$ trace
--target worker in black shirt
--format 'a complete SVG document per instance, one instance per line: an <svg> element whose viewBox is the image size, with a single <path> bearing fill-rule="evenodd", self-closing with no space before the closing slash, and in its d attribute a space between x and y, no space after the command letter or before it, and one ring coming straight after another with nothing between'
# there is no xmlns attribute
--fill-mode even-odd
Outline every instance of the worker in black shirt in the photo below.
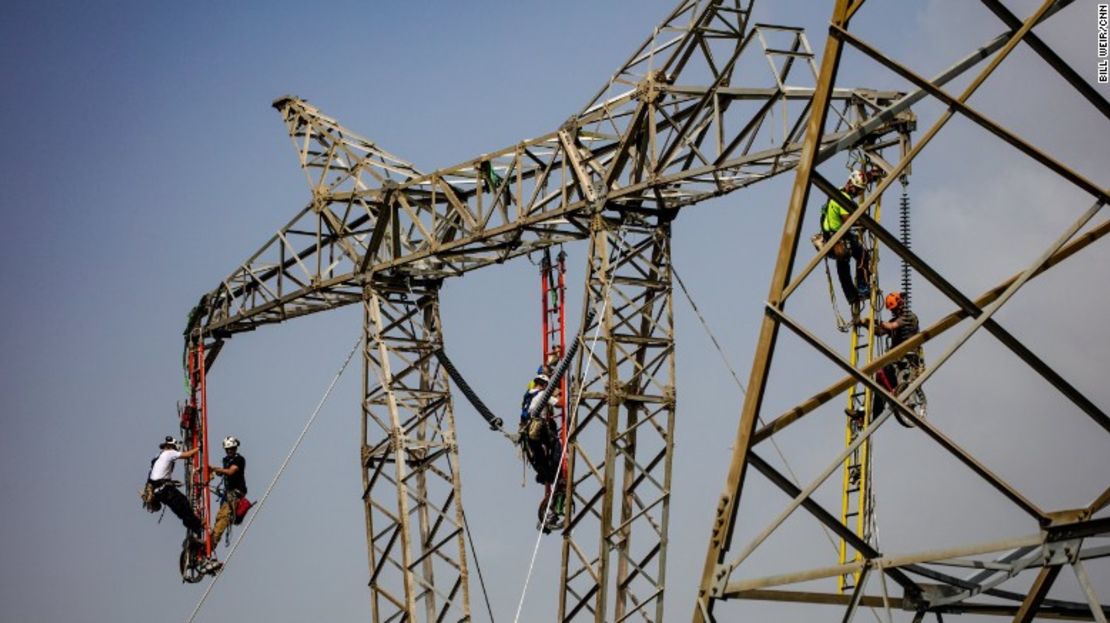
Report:
<svg viewBox="0 0 1110 623"><path fill-rule="evenodd" d="M209 470L214 474L223 477L223 499L218 512L213 530L212 539L213 544L218 543L221 537L232 522L236 523L236 513L240 500L244 499L247 492L247 487L245 481L245 458L238 453L239 441L235 436L226 436L223 441L225 455L222 460L222 467L213 467Z"/></svg>

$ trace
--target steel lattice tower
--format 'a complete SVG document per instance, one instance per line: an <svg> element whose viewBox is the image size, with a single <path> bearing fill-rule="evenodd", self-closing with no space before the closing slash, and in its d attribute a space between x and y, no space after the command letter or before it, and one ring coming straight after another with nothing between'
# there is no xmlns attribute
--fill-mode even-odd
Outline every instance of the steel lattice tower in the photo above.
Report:
<svg viewBox="0 0 1110 623"><path fill-rule="evenodd" d="M433 352L443 344L438 293L443 280L563 243L590 240L585 291L605 308L595 319L600 337L597 351L581 350L576 367L584 381L570 390L580 407L571 414L567 519L563 531L560 620L662 620L665 589L674 426L682 405L676 400L670 234L681 209L798 168L769 303L733 457L710 543L695 620L711 619L715 602L744 593L729 582L727 556L748 464L795 497L798 491L750 449L828 399L815 397L762 431L755 429L765 374L780 325L809 338L827 357L840 359L784 313L781 302L793 291L792 270L810 186L836 192L813 168L817 162L858 146L905 145L913 104L926 96L939 97L964 116L976 113L941 91L944 83L981 62L975 54L933 82L911 77L919 90L911 94L835 86L840 49L845 41L870 53L845 27L863 2L839 1L819 71L802 29L754 22L750 0L683 0L581 111L547 134L426 174L293 96L274 101L311 187L311 200L284 227L203 298L190 341L207 345L210 365L226 340L238 333L347 305L364 305L362 462L373 620L469 621L469 584L463 535L463 500L451 392ZM957 302L959 310L930 328L929 338L969 316L994 334L1005 336L984 307L1007 297L1006 284L974 301L963 296L862 212L851 217ZM1103 527L1079 516L1051 524L1046 542L1061 543ZM1015 284L1019 284L1105 233L1106 227L1055 250ZM916 608L942 610L897 568L890 570ZM1035 150L1033 156L1104 201L1106 193ZM1059 378L1052 383L1102 424L1106 416ZM1017 36L1004 35L987 47L1002 56L1023 38L1036 41L1024 27ZM874 367L850 373L830 390L833 397L855 382L867 384ZM906 157L892 167L891 181L931 138L931 130ZM795 501L827 523L839 523L804 497ZM1030 148L980 116L971 117L1030 153ZM860 545L868 570L882 554ZM921 422L921 428L949 448L941 433ZM1077 86L1106 115L1105 101ZM1059 8L1050 1L1030 24ZM996 12L1006 11L995 0L983 0ZM761 60L759 75L745 62ZM1110 490L1091 509L1110 502ZM993 476L969 460L985 479Z"/></svg>

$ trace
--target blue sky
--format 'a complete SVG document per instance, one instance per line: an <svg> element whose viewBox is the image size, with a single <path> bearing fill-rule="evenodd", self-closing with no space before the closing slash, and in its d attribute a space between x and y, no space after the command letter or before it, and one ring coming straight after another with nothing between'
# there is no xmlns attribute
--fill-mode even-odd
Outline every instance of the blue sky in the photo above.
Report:
<svg viewBox="0 0 1110 623"><path fill-rule="evenodd" d="M6 563L0 571L0 617L13 621L136 621L185 619L201 591L179 583L174 569L182 530L173 516L159 525L139 508L136 494L160 437L175 432L174 403L183 397L180 350L186 312L309 199L308 188L271 101L286 93L298 95L422 170L431 170L547 132L578 110L671 8L670 0L554 3L22 3L7 7L0 29L1 110L9 121L2 167L6 304L0 312L6 345L0 357L0 486ZM359 366L355 361L197 620L368 620L366 560L358 482ZM911 186L917 218L916 248L965 291L978 292L1023 267L1090 201L961 119L916 166ZM930 383L931 418L1047 506L1081 505L1107 484L1110 442L988 338L975 337L951 369ZM361 328L358 310L346 309L233 338L211 376L212 438L241 437L252 492L262 492ZM788 176L684 212L675 229L675 264L745 381L789 188ZM679 402L668 618L687 617L733 435L741 397L684 300L676 297ZM536 357L538 295L533 267L522 260L447 283L442 294L447 346L472 384L495 409L511 413ZM879 483L884 535L898 552L933 545L957 532L1023 534L1029 529L967 472L916 437L884 428L876 461L889 461ZM1109 408L1106 249L1096 248L1020 294L1001 319L1104 409ZM520 488L519 462L463 402L457 402L464 493L496 617L510 618L534 538L535 486ZM1066 85L1023 47L971 102L1099 183L1105 183L1110 128L1085 102L1060 95ZM869 40L929 76L1002 30L983 7L936 0L912 4L869 3L856 24ZM785 339L767 405L775 414L836 377L830 368ZM1038 32L1093 83L1093 3L1080 2ZM831 415L782 441L800 473L814 475L839 449L839 420ZM544 621L554 606L559 546L545 539L523 620ZM758 3L758 20L807 26L814 50L822 49L823 3ZM795 538L767 554L767 570L796 569L824 537L799 522ZM797 315L836 341L822 278L800 290ZM847 84L906 89L898 80L849 53L842 68ZM919 281L918 312L926 324L951 308ZM571 247L571 300L580 292L585 245ZM774 513L786 500L758 486L751 493ZM1109 570L1092 565L1095 581L1110 595ZM928 103L919 108L923 128L941 109ZM486 620L474 581L475 620ZM822 169L832 177L843 175L843 160ZM1011 2L1019 16L1031 12L1031 2ZM890 260L882 273L893 281L897 264ZM1078 598L1073 586L1060 585L1063 597ZM763 527L754 516L741 532Z"/></svg>

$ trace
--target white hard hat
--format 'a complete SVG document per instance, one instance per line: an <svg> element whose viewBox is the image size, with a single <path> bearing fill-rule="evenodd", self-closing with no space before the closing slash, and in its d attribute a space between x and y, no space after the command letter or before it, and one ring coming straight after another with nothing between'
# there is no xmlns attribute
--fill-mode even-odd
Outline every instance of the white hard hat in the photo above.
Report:
<svg viewBox="0 0 1110 623"><path fill-rule="evenodd" d="M165 447L172 448L177 450L181 449L183 445L182 441L178 440L171 436L166 436L160 447Z"/></svg>
<svg viewBox="0 0 1110 623"><path fill-rule="evenodd" d="M541 382L545 384L550 384L550 378L545 374L540 373L536 375L533 380L533 381L537 382Z"/></svg>
<svg viewBox="0 0 1110 623"><path fill-rule="evenodd" d="M846 186L850 185L858 189L862 190L866 188L867 182L866 177L863 171L857 169L852 171L848 178Z"/></svg>
<svg viewBox="0 0 1110 623"><path fill-rule="evenodd" d="M228 436L223 439L222 446L223 444L223 448L228 449L237 448L240 444L239 440L233 436Z"/></svg>

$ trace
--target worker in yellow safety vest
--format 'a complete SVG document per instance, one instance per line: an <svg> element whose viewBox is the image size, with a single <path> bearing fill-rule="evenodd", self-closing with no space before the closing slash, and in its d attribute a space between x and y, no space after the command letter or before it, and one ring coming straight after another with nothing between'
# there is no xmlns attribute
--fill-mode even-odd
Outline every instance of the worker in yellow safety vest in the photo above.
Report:
<svg viewBox="0 0 1110 623"><path fill-rule="evenodd" d="M855 307L870 293L869 253L864 247L858 233L853 230L846 233L830 251L835 261L838 279L844 294L850 306ZM821 240L826 243L840 228L851 213L834 198L829 198L821 213ZM868 173L857 169L852 172L843 187L844 195L857 202L861 200L870 177ZM851 266L853 259L856 263L855 278L853 282Z"/></svg>

